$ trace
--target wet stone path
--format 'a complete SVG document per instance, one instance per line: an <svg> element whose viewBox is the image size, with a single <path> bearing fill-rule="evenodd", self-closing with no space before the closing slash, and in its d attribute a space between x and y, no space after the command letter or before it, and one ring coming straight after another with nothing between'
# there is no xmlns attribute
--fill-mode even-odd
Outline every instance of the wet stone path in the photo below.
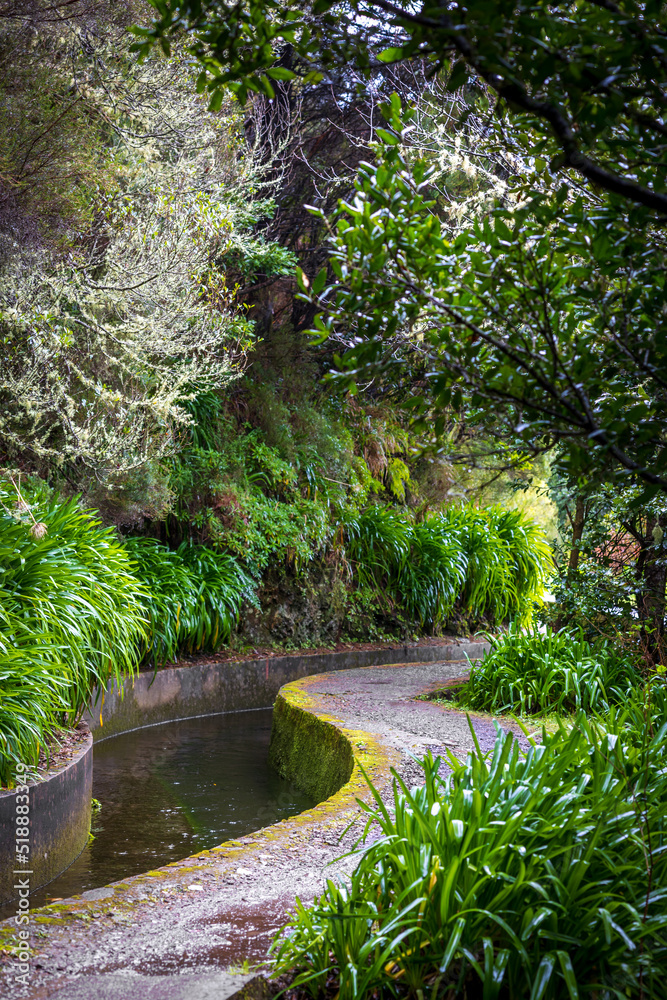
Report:
<svg viewBox="0 0 667 1000"><path fill-rule="evenodd" d="M145 997L155 1000L223 998L235 992L225 971L265 959L268 944L297 897L307 901L323 888L324 880L351 866L351 859L331 864L357 837L363 825L359 819L341 841L341 833L360 812L354 798L365 790L363 780L356 770L349 785L330 800L304 814L158 870L32 912L32 954L29 987L14 983L14 959L5 952L1 972L0 997L51 1000L109 1000ZM362 668L326 673L295 682L301 701L312 712L334 722L347 733L356 755L384 793L391 790L391 766L410 784L418 780L419 770L413 758L448 749L461 759L474 745L466 716L416 696L441 688L467 671L467 661ZM490 719L474 719L475 732L483 750L492 747L496 732ZM0 924L1 944L6 947L11 923Z"/></svg>

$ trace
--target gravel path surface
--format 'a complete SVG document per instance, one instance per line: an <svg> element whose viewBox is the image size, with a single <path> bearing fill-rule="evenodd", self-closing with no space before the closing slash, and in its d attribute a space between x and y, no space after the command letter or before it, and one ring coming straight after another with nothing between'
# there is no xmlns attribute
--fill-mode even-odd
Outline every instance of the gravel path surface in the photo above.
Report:
<svg viewBox="0 0 667 1000"><path fill-rule="evenodd" d="M269 942L297 895L307 901L322 888L324 879L351 866L350 859L330 865L361 831L359 820L341 841L340 836L355 812L352 791L343 806L333 810L332 800L304 815L151 873L84 894L82 898L33 911L30 985L26 989L13 981L16 959L4 953L0 996L66 1000L81 996L82 980L89 1000L104 1000L112 995L109 984L121 973L127 977L126 997L145 995L143 976L160 977L149 994L164 999L183 995L183 974L200 980L206 973L264 959ZM467 670L467 661L436 663L367 668L323 674L297 682L311 700L311 709L337 720L359 740L365 733L383 752L383 765L373 776L383 791L390 788L389 764L410 784L418 779L419 769L412 758L449 749L461 759L474 744L465 715L415 698L422 693L438 689ZM475 731L483 748L491 747L496 733L490 720L475 719ZM0 925L7 935L10 921Z"/></svg>

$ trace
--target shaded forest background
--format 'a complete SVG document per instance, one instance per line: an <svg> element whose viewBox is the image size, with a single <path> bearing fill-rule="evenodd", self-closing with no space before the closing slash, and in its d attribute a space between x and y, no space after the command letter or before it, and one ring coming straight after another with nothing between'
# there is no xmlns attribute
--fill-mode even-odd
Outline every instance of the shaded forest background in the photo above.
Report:
<svg viewBox="0 0 667 1000"><path fill-rule="evenodd" d="M409 401L419 393L431 359L418 338L400 346L401 364L348 395L327 378L353 334L343 328L319 344L309 335L316 309L297 289L296 266L314 277L330 256L325 218L352 192L359 164L374 160L386 121L382 106L394 92L418 110L412 146L442 164L435 195L444 220L480 211L515 168L511 158L481 147L483 129L471 110L478 93L465 85L453 93L427 78L420 62L379 67L363 81L353 69L332 71L325 80L284 82L271 100L259 95L243 106L229 94L213 112L195 90L197 67L177 42L169 59L154 51L142 64L131 51L130 25L149 20L153 9L140 1L122 5L84 0L62 5L36 1L0 8L0 133L0 264L2 268L0 461L15 513L38 497L77 496L122 535L155 539L173 551L190 541L235 558L251 581L234 641L241 646L313 644L483 627L494 615L462 606L441 617L408 613L389 565L403 545L386 518L375 573L355 577L354 526L369 509L403 512L415 526L442 510L500 504L536 518L553 548L559 604L544 616L584 625L587 634L625 628L603 612L624 610L626 621L642 581L637 569L657 521L632 513L634 535L604 489L587 493L544 457L509 449L494 453L489 419L471 404L467 416L444 412L436 439L429 418L413 422ZM285 45L279 63L294 68L299 57ZM502 545L486 525L487 549ZM465 153L473 144L481 167Z"/></svg>

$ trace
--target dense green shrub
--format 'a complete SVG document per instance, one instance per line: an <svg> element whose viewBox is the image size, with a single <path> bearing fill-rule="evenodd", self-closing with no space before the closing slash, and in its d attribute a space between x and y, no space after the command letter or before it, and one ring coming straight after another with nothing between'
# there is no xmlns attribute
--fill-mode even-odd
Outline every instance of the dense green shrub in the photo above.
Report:
<svg viewBox="0 0 667 1000"><path fill-rule="evenodd" d="M201 546L184 543L174 552L151 538L131 538L122 543L111 528L103 528L92 512L81 509L76 498L63 501L46 488L28 490L30 503L14 486L1 483L0 494L3 510L0 516L0 780L7 784L18 761L35 765L50 736L61 726L74 723L96 689L132 673L143 658L159 664L184 652L217 648L229 635L243 599L254 600L253 583L232 557Z"/></svg>
<svg viewBox="0 0 667 1000"><path fill-rule="evenodd" d="M325 892L309 908L298 902L284 938L275 941L277 971L296 970L297 979L314 997L334 988L341 1000L361 1000L374 996L480 997L489 1000L524 997L533 1000L566 1000L661 996L667 972L667 847L667 775L663 762L667 744L667 699L663 688L654 688L651 698L653 720L639 694L605 724L591 724L582 713L573 729L546 734L523 755L512 735L499 733L491 757L484 758L479 749L462 764L450 758L451 775L444 779L430 757L424 763L424 786L409 789L397 779L392 810L375 791L375 805L365 807L374 837L347 883L329 881Z"/></svg>
<svg viewBox="0 0 667 1000"><path fill-rule="evenodd" d="M71 714L76 716L96 686L135 670L138 659L138 647L143 635L142 590L132 574L128 554L111 528L103 528L93 511L81 509L76 498L65 500L55 497L45 504L31 507L30 518L4 510L0 517L0 605L7 614L16 618L35 639L46 634L56 644L73 684L68 695ZM10 502L16 498L3 491Z"/></svg>
<svg viewBox="0 0 667 1000"><path fill-rule="evenodd" d="M434 624L446 618L460 593L465 579L466 561L457 536L445 530L437 517L415 525L404 516L388 508L376 506L355 517L349 518L346 523L346 547L357 578L362 585L381 589L403 609L407 617L422 624Z"/></svg>
<svg viewBox="0 0 667 1000"><path fill-rule="evenodd" d="M135 670L144 633L143 590L131 571L129 556L111 528L103 528L93 512L81 509L76 499L62 500L43 491L30 502L12 486L0 481L0 704L0 744L2 780L7 781L17 761L35 764L46 733L58 723L74 722L89 700L94 689Z"/></svg>
<svg viewBox="0 0 667 1000"><path fill-rule="evenodd" d="M53 637L44 632L37 636L18 620L0 610L0 785L11 785L17 764L36 765L47 734L58 728L70 706L68 695L72 687L66 664L61 660L59 648Z"/></svg>
<svg viewBox="0 0 667 1000"><path fill-rule="evenodd" d="M217 553L204 546L185 543L172 551L154 539L132 536L124 541L132 560L137 577L144 583L146 592L145 606L149 623L145 656L156 665L177 657L179 652L192 653L196 651L215 650L227 639L244 599L254 601L253 582L231 556Z"/></svg>
<svg viewBox="0 0 667 1000"><path fill-rule="evenodd" d="M360 583L381 589L402 609L407 619L425 626L433 626L445 622L456 606L476 617L488 616L494 623L510 618L529 620L534 602L540 597L550 568L550 550L538 526L520 512L493 507L483 510L464 504L416 523L392 509L376 506L348 518L345 523L348 552Z"/></svg>
<svg viewBox="0 0 667 1000"><path fill-rule="evenodd" d="M461 600L462 608L474 614L486 614L494 621L499 622L508 618L528 622L531 617L534 601L541 598L545 582L552 569L551 552L540 526L521 511L492 506L482 509L469 504L447 509L442 516L446 529L458 535L467 561L467 574Z"/></svg>
<svg viewBox="0 0 667 1000"><path fill-rule="evenodd" d="M621 655L605 641L591 646L580 629L565 629L559 632L530 630L525 632L511 624L506 634L490 637L491 649L483 658L471 667L470 679L463 692L463 703L469 708L491 712L516 711L526 715L551 712L604 711L613 702L623 698L628 688L639 676L629 657Z"/></svg>

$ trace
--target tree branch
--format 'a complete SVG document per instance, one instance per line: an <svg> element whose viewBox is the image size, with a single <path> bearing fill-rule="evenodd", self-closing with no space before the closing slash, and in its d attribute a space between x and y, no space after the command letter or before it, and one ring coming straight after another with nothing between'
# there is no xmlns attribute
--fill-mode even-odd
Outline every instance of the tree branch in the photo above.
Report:
<svg viewBox="0 0 667 1000"><path fill-rule="evenodd" d="M562 150L564 157L561 167L573 169L598 187L663 214L667 214L667 195L655 191L608 169L584 154L581 150L571 123L562 109L548 101L538 100L530 95L522 83L507 80L486 66L484 58L476 52L465 32L460 30L448 15L443 14L438 21L405 11L388 0L369 0L370 4L407 22L432 30L438 29L446 31L451 41L451 46L456 49L474 71L505 101L518 107L544 121L549 125Z"/></svg>

